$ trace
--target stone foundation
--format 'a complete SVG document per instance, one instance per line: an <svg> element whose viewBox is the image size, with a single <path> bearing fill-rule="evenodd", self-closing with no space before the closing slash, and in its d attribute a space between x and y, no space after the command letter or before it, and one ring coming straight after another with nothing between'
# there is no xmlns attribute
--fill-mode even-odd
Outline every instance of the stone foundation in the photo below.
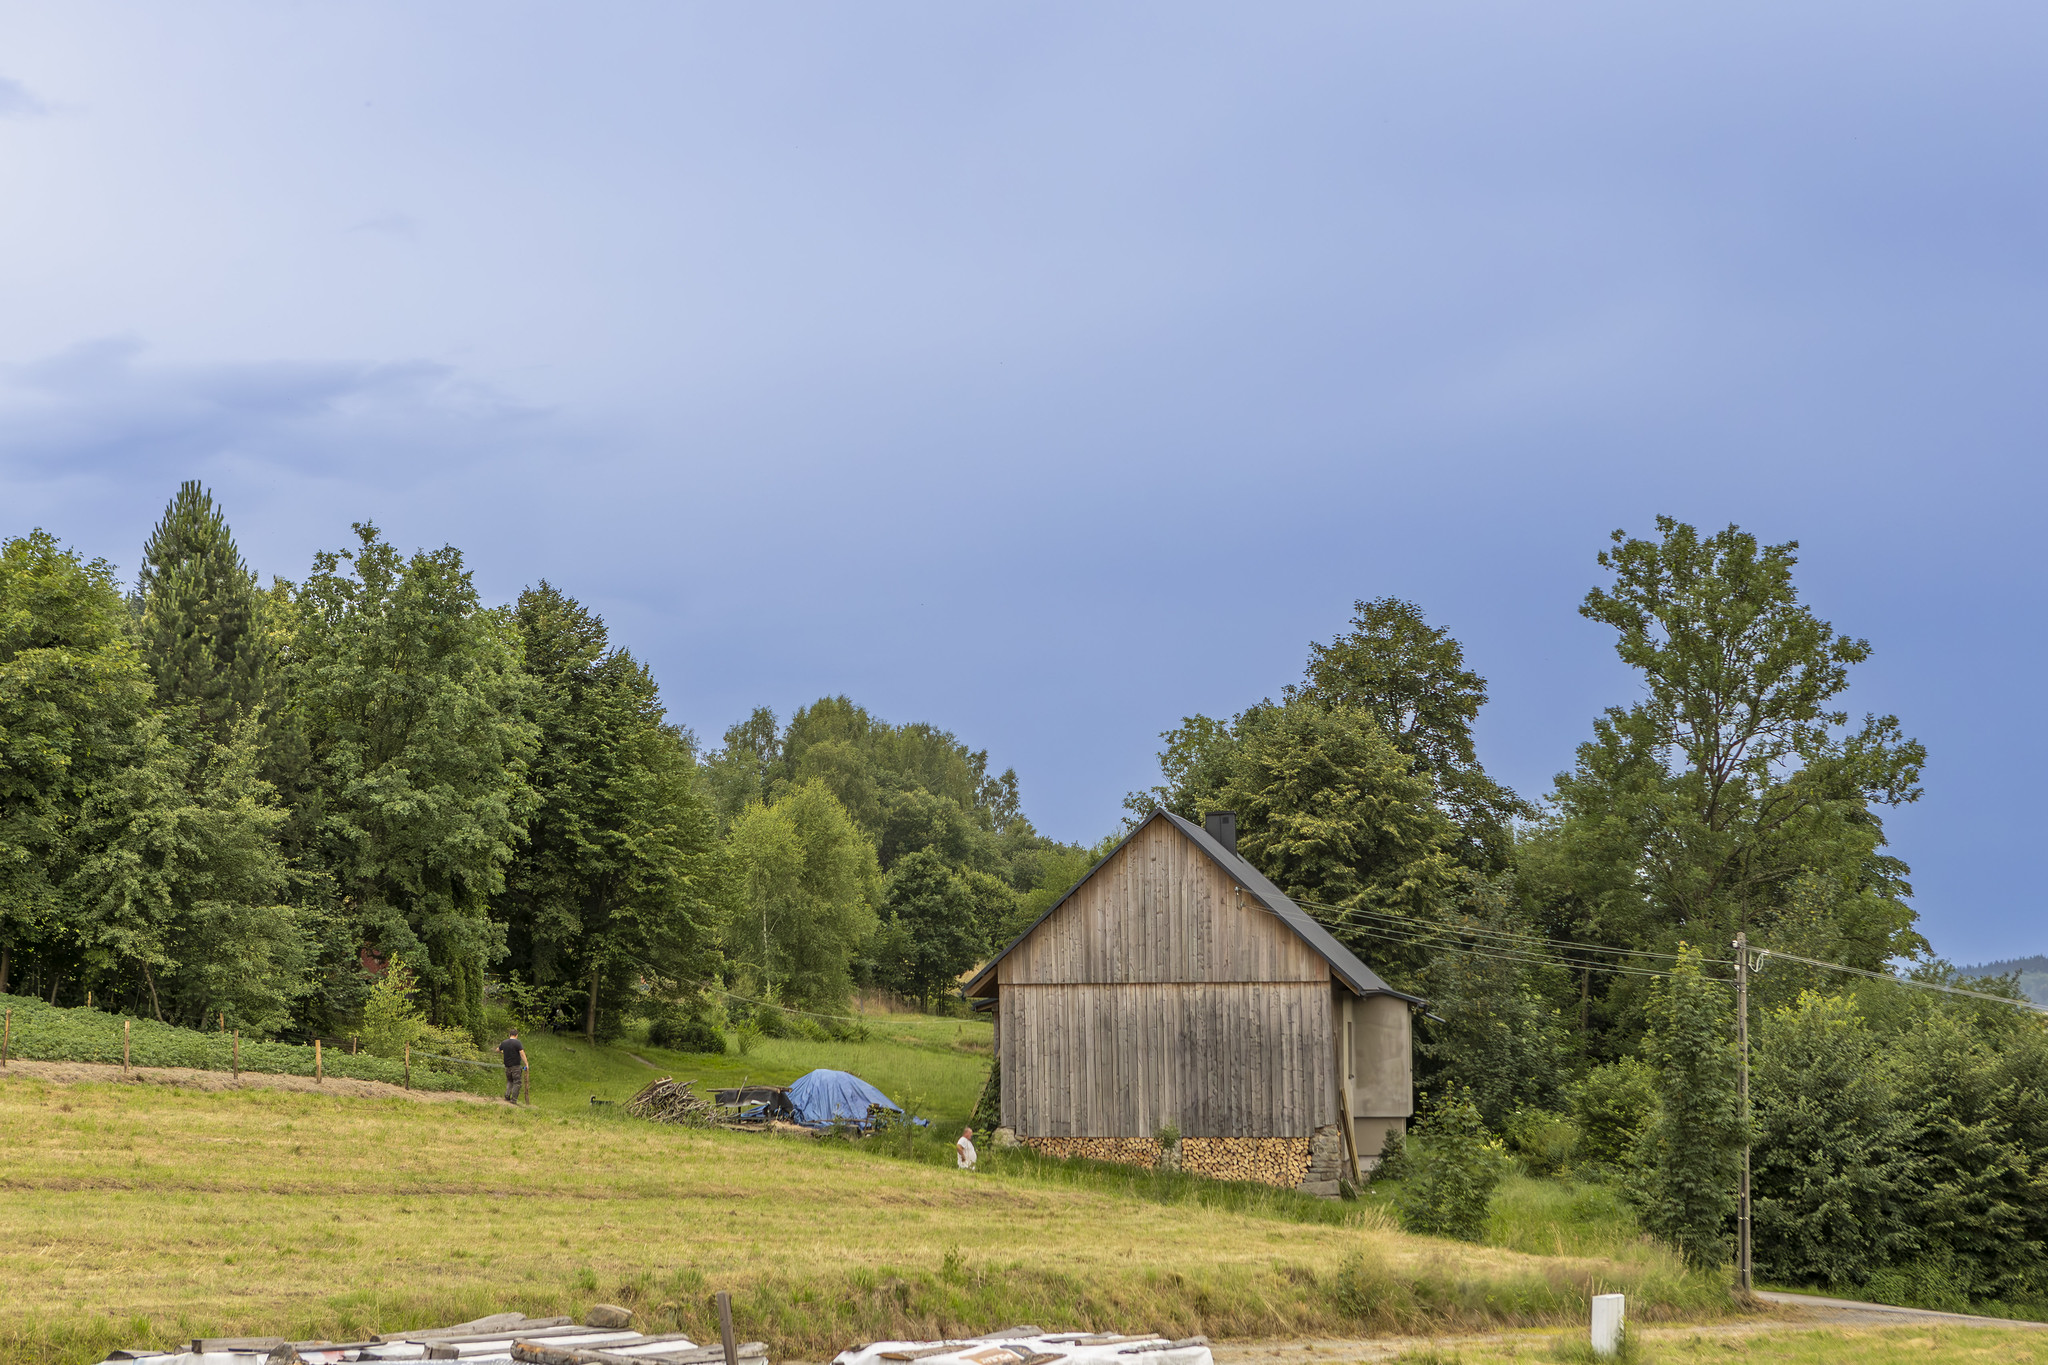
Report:
<svg viewBox="0 0 2048 1365"><path fill-rule="evenodd" d="M1215 1179L1254 1181L1284 1188L1304 1188L1303 1181L1310 1177L1317 1144L1324 1139L1321 1132L1314 1138L1251 1138L1183 1137L1177 1145L1177 1169ZM1097 1138L1023 1137L1020 1143L1047 1156L1083 1158L1147 1168L1172 1167L1176 1162L1171 1155L1164 1161L1161 1146L1154 1138ZM1317 1188L1308 1192L1336 1194L1334 1161L1327 1192ZM1327 1130L1342 1151L1338 1129Z"/></svg>

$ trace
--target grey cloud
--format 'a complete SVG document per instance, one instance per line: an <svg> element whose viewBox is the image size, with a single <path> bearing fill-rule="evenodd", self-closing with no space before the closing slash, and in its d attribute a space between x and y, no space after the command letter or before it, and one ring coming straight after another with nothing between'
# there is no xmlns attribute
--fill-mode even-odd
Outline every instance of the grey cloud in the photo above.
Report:
<svg viewBox="0 0 2048 1365"><path fill-rule="evenodd" d="M0 75L0 117L31 117L47 112L47 105L18 81Z"/></svg>
<svg viewBox="0 0 2048 1365"><path fill-rule="evenodd" d="M379 364L316 362L147 364L140 341L105 337L0 373L0 480L126 476L187 477L223 463L306 476L412 484L481 459L521 453L543 438L549 415L523 406L443 365L421 361Z"/></svg>

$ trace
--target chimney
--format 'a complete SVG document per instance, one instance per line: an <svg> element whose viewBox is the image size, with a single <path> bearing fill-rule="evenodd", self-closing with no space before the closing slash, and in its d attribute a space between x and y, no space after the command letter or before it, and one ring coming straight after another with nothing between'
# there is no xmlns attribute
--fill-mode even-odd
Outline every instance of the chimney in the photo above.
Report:
<svg viewBox="0 0 2048 1365"><path fill-rule="evenodd" d="M1203 823L1205 831L1227 851L1234 855L1237 851L1237 819L1234 811L1213 811L1205 813Z"/></svg>

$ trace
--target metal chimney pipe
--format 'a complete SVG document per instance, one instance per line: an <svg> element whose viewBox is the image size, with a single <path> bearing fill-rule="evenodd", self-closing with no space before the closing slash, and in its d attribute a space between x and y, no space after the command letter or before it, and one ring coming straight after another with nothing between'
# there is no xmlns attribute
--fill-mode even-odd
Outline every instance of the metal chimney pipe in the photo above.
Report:
<svg viewBox="0 0 2048 1365"><path fill-rule="evenodd" d="M1227 851L1234 855L1237 851L1237 818L1234 811L1212 811L1204 814L1204 830Z"/></svg>

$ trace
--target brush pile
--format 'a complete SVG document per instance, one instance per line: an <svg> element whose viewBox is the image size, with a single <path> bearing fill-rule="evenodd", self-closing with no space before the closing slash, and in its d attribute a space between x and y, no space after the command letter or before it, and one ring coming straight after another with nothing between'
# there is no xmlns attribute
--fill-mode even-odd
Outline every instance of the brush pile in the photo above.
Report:
<svg viewBox="0 0 2048 1365"><path fill-rule="evenodd" d="M718 1121L718 1113L712 1102L694 1093L691 1082L663 1078L648 1085L624 1105L627 1114L657 1122L688 1126L710 1126Z"/></svg>

